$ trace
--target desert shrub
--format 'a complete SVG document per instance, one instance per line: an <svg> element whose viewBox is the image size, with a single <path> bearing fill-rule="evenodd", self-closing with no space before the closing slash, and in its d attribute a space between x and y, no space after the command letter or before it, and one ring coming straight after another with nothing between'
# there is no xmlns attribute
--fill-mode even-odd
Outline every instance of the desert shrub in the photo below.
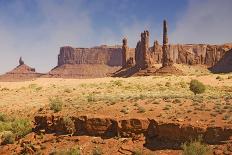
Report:
<svg viewBox="0 0 232 155"><path fill-rule="evenodd" d="M71 93L73 91L71 89L67 88L63 90L65 91L63 92L67 93Z"/></svg>
<svg viewBox="0 0 232 155"><path fill-rule="evenodd" d="M212 154L212 150L205 144L203 144L201 138L197 138L199 139L193 141L187 142L183 144L182 144L181 148L182 146L183 151L183 155L210 155Z"/></svg>
<svg viewBox="0 0 232 155"><path fill-rule="evenodd" d="M187 86L188 85L184 82L182 81L178 83L182 88L186 88Z"/></svg>
<svg viewBox="0 0 232 155"><path fill-rule="evenodd" d="M101 148L97 147L95 147L92 151L92 155L102 155L103 153Z"/></svg>
<svg viewBox="0 0 232 155"><path fill-rule="evenodd" d="M7 131L11 131L12 128L11 123L12 122L0 122L0 132Z"/></svg>
<svg viewBox="0 0 232 155"><path fill-rule="evenodd" d="M224 79L220 76L217 76L216 79L220 81Z"/></svg>
<svg viewBox="0 0 232 155"><path fill-rule="evenodd" d="M167 87L171 87L171 83L170 82L166 82L165 85Z"/></svg>
<svg viewBox="0 0 232 155"><path fill-rule="evenodd" d="M95 94L91 93L87 95L87 101L90 102L95 102L96 100Z"/></svg>
<svg viewBox="0 0 232 155"><path fill-rule="evenodd" d="M146 112L145 108L140 106L139 108L138 106L138 113L145 113Z"/></svg>
<svg viewBox="0 0 232 155"><path fill-rule="evenodd" d="M80 150L80 149L78 146L77 148L73 148L65 150L57 151L50 153L50 155L81 155Z"/></svg>
<svg viewBox="0 0 232 155"><path fill-rule="evenodd" d="M9 144L13 144L15 140L15 134L14 134L10 131L7 131L3 132L3 133L1 137L2 143L0 143L4 145Z"/></svg>
<svg viewBox="0 0 232 155"><path fill-rule="evenodd" d="M43 87L38 87L34 90L38 91L42 90Z"/></svg>
<svg viewBox="0 0 232 155"><path fill-rule="evenodd" d="M13 131L14 135L15 133L17 138L21 138L25 136L26 135L31 132L32 128L32 125L30 121L26 119L18 119L12 122L12 133Z"/></svg>
<svg viewBox="0 0 232 155"><path fill-rule="evenodd" d="M7 122L9 120L8 116L2 113L0 113L0 121L3 122Z"/></svg>
<svg viewBox="0 0 232 155"><path fill-rule="evenodd" d="M126 108L122 108L124 109L121 109L120 113L121 112L125 114L128 114L129 112L130 111Z"/></svg>
<svg viewBox="0 0 232 155"><path fill-rule="evenodd" d="M37 86L37 84L31 84L27 87L30 89L35 89Z"/></svg>
<svg viewBox="0 0 232 155"><path fill-rule="evenodd" d="M151 103L154 104L160 104L160 101L156 100L155 100Z"/></svg>
<svg viewBox="0 0 232 155"><path fill-rule="evenodd" d="M63 120L63 125L65 126L66 130L66 132L70 134L74 133L75 127L73 120L69 117L64 117Z"/></svg>
<svg viewBox="0 0 232 155"><path fill-rule="evenodd" d="M181 100L179 99L175 99L174 98L173 103L181 103Z"/></svg>
<svg viewBox="0 0 232 155"><path fill-rule="evenodd" d="M113 85L118 86L122 86L122 82L124 81L121 80L117 80L115 81L111 81Z"/></svg>
<svg viewBox="0 0 232 155"><path fill-rule="evenodd" d="M231 74L229 77L228 75L228 79L232 79L232 78Z"/></svg>
<svg viewBox="0 0 232 155"><path fill-rule="evenodd" d="M143 154L142 150L137 149L133 151L132 154L133 155L143 155Z"/></svg>
<svg viewBox="0 0 232 155"><path fill-rule="evenodd" d="M52 109L55 113L61 111L63 106L63 101L59 98L50 98L49 101L50 99L50 104L49 104L51 111Z"/></svg>
<svg viewBox="0 0 232 155"><path fill-rule="evenodd" d="M200 94L205 92L206 88L204 84L197 80L191 80L190 85L190 89L196 96L196 94Z"/></svg>

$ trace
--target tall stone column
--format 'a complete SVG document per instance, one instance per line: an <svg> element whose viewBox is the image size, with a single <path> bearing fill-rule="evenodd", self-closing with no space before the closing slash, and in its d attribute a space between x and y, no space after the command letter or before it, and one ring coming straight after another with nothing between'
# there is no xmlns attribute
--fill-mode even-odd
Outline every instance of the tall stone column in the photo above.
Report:
<svg viewBox="0 0 232 155"><path fill-rule="evenodd" d="M24 60L23 62L22 57L20 57L19 62L19 66L24 64Z"/></svg>
<svg viewBox="0 0 232 155"><path fill-rule="evenodd" d="M163 56L162 67L164 67L170 65L168 55L169 54L168 47L168 36L167 31L168 27L167 29L167 23L165 19L163 22L163 43L162 50L163 54L162 58Z"/></svg>
<svg viewBox="0 0 232 155"><path fill-rule="evenodd" d="M141 34L141 45L142 61L141 68L144 69L149 67L149 52L148 54L149 50L149 33L147 30L142 33Z"/></svg>
<svg viewBox="0 0 232 155"><path fill-rule="evenodd" d="M128 57L127 59L128 55L127 57L129 50L127 40L127 38L124 38L122 42L123 43L122 48L122 66L123 68L127 67L127 61Z"/></svg>

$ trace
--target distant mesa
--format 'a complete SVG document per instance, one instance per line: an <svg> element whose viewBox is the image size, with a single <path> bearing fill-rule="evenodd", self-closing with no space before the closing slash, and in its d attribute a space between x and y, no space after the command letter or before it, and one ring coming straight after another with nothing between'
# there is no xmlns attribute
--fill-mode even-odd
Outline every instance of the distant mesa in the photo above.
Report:
<svg viewBox="0 0 232 155"><path fill-rule="evenodd" d="M30 80L40 77L42 74L36 72L35 69L36 68L32 68L25 64L24 63L24 62L20 56L19 63L19 65L15 68L9 72L7 72L7 73L0 76L0 81L19 81Z"/></svg>
<svg viewBox="0 0 232 155"><path fill-rule="evenodd" d="M168 37L168 30L167 21L163 20L163 43L161 46L157 40L154 41L152 46L150 46L150 34L148 30L146 30L140 34L140 39L137 43L136 47L134 48L129 47L128 42L129 38L125 37L122 41L122 45L109 46L107 45L96 46L92 48L77 48L69 46L61 47L58 56L58 65L46 74L41 74L36 72L35 69L30 67L25 64L20 56L19 64L16 68L0 77L0 81L26 80L41 77L68 78L96 78L112 76L117 77L143 76L156 75L168 75L166 74L184 75L183 71L175 67L175 64L198 65L206 67L213 73L225 73L232 72L232 43L229 43L220 45L198 44L169 44ZM157 64L163 65L158 69Z"/></svg>

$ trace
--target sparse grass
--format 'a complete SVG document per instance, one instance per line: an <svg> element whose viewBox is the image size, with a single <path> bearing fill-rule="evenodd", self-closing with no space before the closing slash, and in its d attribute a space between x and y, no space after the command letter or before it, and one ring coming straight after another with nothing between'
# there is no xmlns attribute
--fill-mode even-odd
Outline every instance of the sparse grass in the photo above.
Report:
<svg viewBox="0 0 232 155"><path fill-rule="evenodd" d="M57 97L55 98L50 98L49 100L50 102L49 107L50 105L50 110L52 110L56 113L62 110L63 105L63 101L59 98Z"/></svg>
<svg viewBox="0 0 232 155"><path fill-rule="evenodd" d="M217 76L216 79L220 81L224 80L221 76Z"/></svg>
<svg viewBox="0 0 232 155"><path fill-rule="evenodd" d="M29 133L30 133L32 129L32 125L31 121L30 121L26 119L10 119L4 122L0 121L0 132L3 132L2 138L5 144L13 142L16 139L14 138L19 139L23 137Z"/></svg>
<svg viewBox="0 0 232 155"><path fill-rule="evenodd" d="M66 93L72 93L72 90L68 88L65 88L64 91Z"/></svg>
<svg viewBox="0 0 232 155"><path fill-rule="evenodd" d="M75 127L73 120L69 117L64 117L62 121L63 125L65 126L66 132L70 134L74 133Z"/></svg>
<svg viewBox="0 0 232 155"><path fill-rule="evenodd" d="M17 120L13 121L11 127L12 125L12 129L11 129L14 134L16 134L17 139L18 138L22 138L23 137L32 131L32 126L31 121L30 121L26 119L15 119Z"/></svg>
<svg viewBox="0 0 232 155"><path fill-rule="evenodd" d="M14 134L10 131L7 131L3 132L3 133L1 137L2 143L0 144L4 145L9 144L13 144L15 141L15 134Z"/></svg>
<svg viewBox="0 0 232 155"><path fill-rule="evenodd" d="M72 148L64 150L52 152L50 155L81 155L81 152L79 147L75 148Z"/></svg>
<svg viewBox="0 0 232 155"><path fill-rule="evenodd" d="M103 153L102 149L99 147L95 147L92 151L92 155L102 155Z"/></svg>
<svg viewBox="0 0 232 155"><path fill-rule="evenodd" d="M192 142L187 142L183 144L182 145L183 153L181 154L186 155L212 155L213 153L209 146L206 146L208 145L202 143L201 139L197 139L199 140L190 141Z"/></svg>
<svg viewBox="0 0 232 155"><path fill-rule="evenodd" d="M142 149L137 149L133 151L132 154L133 155L143 155L143 153Z"/></svg>
<svg viewBox="0 0 232 155"><path fill-rule="evenodd" d="M125 114L128 114L129 112L130 111L126 108L122 108L124 109L121 109L120 113L121 112Z"/></svg>
<svg viewBox="0 0 232 155"><path fill-rule="evenodd" d="M181 100L179 99L175 99L174 98L173 103L181 103Z"/></svg>
<svg viewBox="0 0 232 155"><path fill-rule="evenodd" d="M171 83L170 82L166 82L165 85L167 87L171 87Z"/></svg>
<svg viewBox="0 0 232 155"><path fill-rule="evenodd" d="M95 102L96 100L95 94L93 93L89 93L91 94L88 94L86 98L87 98L87 102Z"/></svg>

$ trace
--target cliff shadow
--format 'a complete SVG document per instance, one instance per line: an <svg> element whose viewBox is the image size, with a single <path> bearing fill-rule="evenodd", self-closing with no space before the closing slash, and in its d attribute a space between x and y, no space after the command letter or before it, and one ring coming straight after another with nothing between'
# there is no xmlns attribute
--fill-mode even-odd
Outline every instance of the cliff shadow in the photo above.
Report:
<svg viewBox="0 0 232 155"><path fill-rule="evenodd" d="M125 78L130 77L137 73L140 69L138 66L133 66L129 68L122 68L117 71L114 73L113 73L112 77L124 77Z"/></svg>
<svg viewBox="0 0 232 155"><path fill-rule="evenodd" d="M216 74L217 73L227 73L232 72L232 49L230 49L230 50L226 52L222 58L213 66L209 68L208 68L211 72Z"/></svg>

